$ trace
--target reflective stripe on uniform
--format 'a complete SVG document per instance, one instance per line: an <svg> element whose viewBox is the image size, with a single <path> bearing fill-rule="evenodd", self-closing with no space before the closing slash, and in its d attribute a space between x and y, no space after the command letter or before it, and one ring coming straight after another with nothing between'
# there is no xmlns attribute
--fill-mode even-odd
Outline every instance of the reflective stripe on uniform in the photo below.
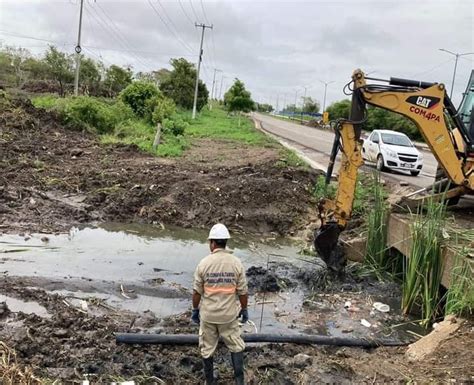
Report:
<svg viewBox="0 0 474 385"><path fill-rule="evenodd" d="M207 294L214 294L218 293L227 294L235 294L236 292L236 285L228 286L212 286L204 285L204 292Z"/></svg>

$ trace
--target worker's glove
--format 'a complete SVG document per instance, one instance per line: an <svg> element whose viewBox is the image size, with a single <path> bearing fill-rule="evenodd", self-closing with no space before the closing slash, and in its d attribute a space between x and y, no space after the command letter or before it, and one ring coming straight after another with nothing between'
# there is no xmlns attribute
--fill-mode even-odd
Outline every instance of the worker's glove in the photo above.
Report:
<svg viewBox="0 0 474 385"><path fill-rule="evenodd" d="M249 320L248 309L246 308L240 310L239 317L241 317L241 321L244 325Z"/></svg>
<svg viewBox="0 0 474 385"><path fill-rule="evenodd" d="M194 323L199 324L200 322L199 308L195 308L197 309L193 309L192 312L191 319Z"/></svg>

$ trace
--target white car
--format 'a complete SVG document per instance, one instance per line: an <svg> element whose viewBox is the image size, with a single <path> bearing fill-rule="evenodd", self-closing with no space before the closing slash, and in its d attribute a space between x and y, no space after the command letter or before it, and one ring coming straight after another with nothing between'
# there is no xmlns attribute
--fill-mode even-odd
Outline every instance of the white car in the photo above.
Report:
<svg viewBox="0 0 474 385"><path fill-rule="evenodd" d="M414 176L418 176L423 166L423 156L405 134L399 132L388 130L374 130L367 139L364 140L362 150L362 156L364 160L376 163L377 170L382 171L386 169L409 171Z"/></svg>

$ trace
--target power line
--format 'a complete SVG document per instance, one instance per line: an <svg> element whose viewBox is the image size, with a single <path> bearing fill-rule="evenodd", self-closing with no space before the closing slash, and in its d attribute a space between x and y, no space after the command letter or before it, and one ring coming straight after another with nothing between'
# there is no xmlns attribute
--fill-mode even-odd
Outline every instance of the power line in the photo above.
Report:
<svg viewBox="0 0 474 385"><path fill-rule="evenodd" d="M93 17L103 29L109 33L112 38L116 40L120 45L126 49L128 48L128 43L122 35L121 37L121 33L118 29L118 33L112 28L110 23L101 16L94 8L90 8L93 11L88 13ZM151 62L146 63L135 54L131 53L132 57L140 64L146 69L152 67ZM86 8L86 12L87 10L88 8ZM144 59L147 60L149 59Z"/></svg>
<svg viewBox="0 0 474 385"><path fill-rule="evenodd" d="M199 19L199 18L195 10L193 5L192 0L189 0L190 5L193 13L196 19L196 23Z"/></svg>
<svg viewBox="0 0 474 385"><path fill-rule="evenodd" d="M451 58L431 68L417 73L410 76L415 78L421 75L423 75L433 71L443 66L452 61L454 61L455 60Z"/></svg>
<svg viewBox="0 0 474 385"><path fill-rule="evenodd" d="M204 16L204 18L207 24L210 24L208 19L207 18L203 3L203 1L201 0L200 1L201 8Z"/></svg>
<svg viewBox="0 0 474 385"><path fill-rule="evenodd" d="M210 50L208 44L206 40L205 44L206 42L206 48L209 52L210 54L210 58L212 62L213 67L216 67L216 57L215 50L214 35L213 31L215 30L211 30L211 39L213 50L213 51ZM210 24L206 14L203 2L203 0L200 0L200 3L203 15L205 20L207 24Z"/></svg>
<svg viewBox="0 0 474 385"><path fill-rule="evenodd" d="M193 21L186 11L185 10L185 9L181 1L182 0L178 0L178 2L182 10L182 11L186 17L190 22L192 24L193 24L198 21L196 20L197 21Z"/></svg>
<svg viewBox="0 0 474 385"><path fill-rule="evenodd" d="M179 33L178 29L173 21L166 11L165 7L163 5L160 0L156 0L157 2L163 10L163 12L166 17L169 21L173 27L176 32L179 37ZM190 47L183 39L184 44L192 51L192 47Z"/></svg>
<svg viewBox="0 0 474 385"><path fill-rule="evenodd" d="M168 31L177 39L184 48L192 53L192 49L178 36L176 32L172 30L166 22L158 11L154 6L151 0L148 0L148 3L152 8L154 12L159 18L165 26ZM162 4L160 3L159 3L160 5Z"/></svg>
<svg viewBox="0 0 474 385"><path fill-rule="evenodd" d="M47 39L41 38L25 35L15 33L3 30L0 30L0 33L9 36L27 39L33 40L46 42L55 44L68 45L72 45L75 43L73 42L63 42Z"/></svg>

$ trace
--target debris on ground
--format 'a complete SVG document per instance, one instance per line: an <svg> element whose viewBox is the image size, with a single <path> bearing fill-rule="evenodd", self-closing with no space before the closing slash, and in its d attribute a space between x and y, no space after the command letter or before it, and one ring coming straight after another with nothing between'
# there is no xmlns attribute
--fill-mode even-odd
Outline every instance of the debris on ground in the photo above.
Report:
<svg viewBox="0 0 474 385"><path fill-rule="evenodd" d="M439 345L452 336L463 324L463 320L451 315L446 317L443 321L435 325L433 331L419 340L409 346L406 354L409 359L413 361L418 361L426 359L426 357L432 354L438 349Z"/></svg>

